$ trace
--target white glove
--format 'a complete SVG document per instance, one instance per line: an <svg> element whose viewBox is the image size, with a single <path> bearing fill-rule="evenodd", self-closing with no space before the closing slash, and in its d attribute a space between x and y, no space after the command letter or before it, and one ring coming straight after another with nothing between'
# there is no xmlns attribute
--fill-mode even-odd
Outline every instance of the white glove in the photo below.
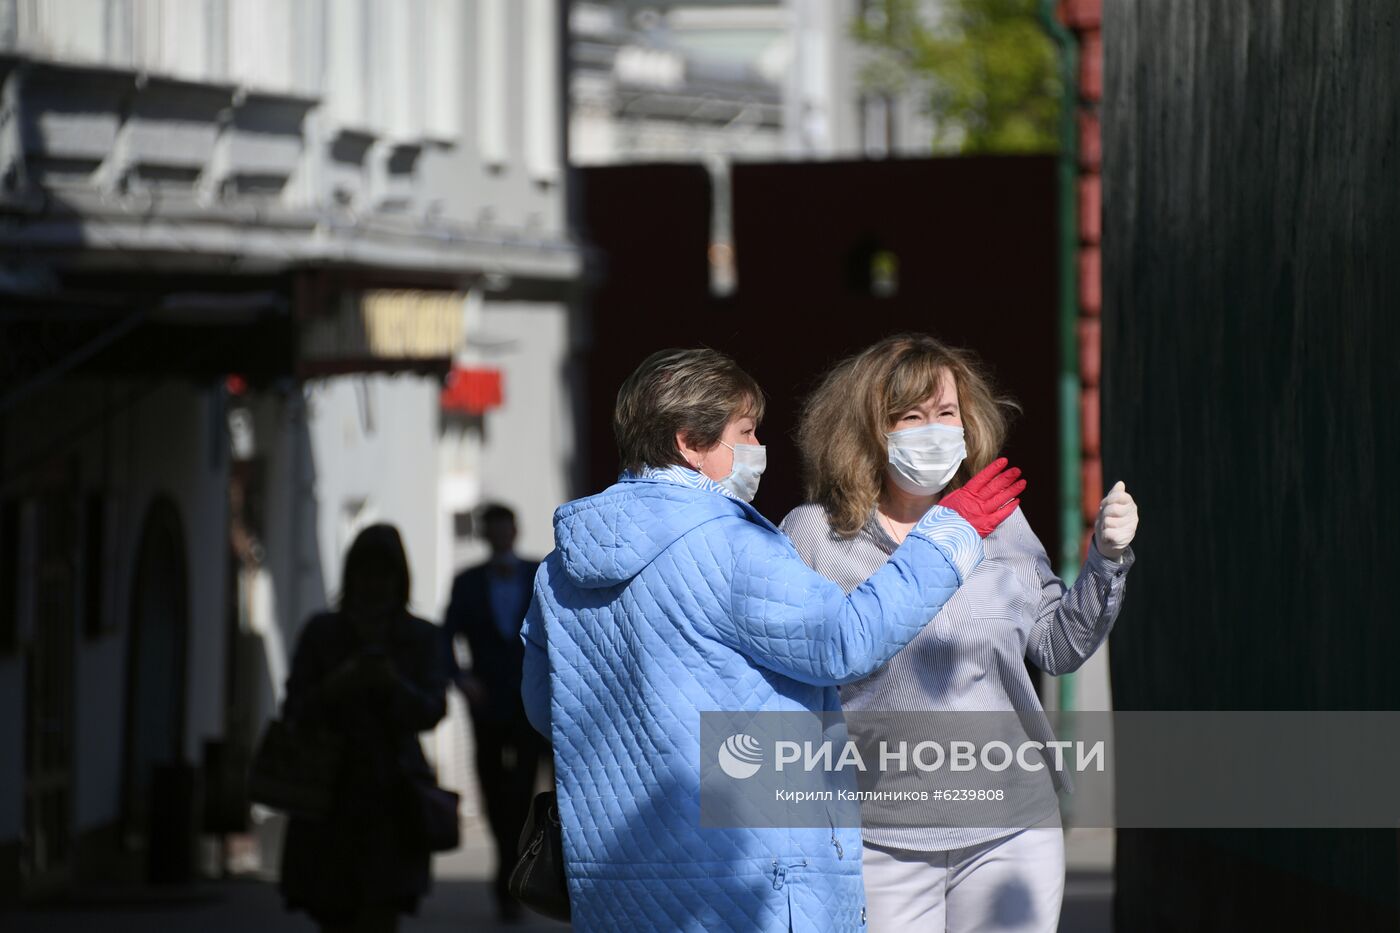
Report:
<svg viewBox="0 0 1400 933"><path fill-rule="evenodd" d="M1133 540L1138 526L1138 507L1130 494L1126 490L1125 485L1120 479L1101 501L1094 529L1095 544L1100 553L1109 560L1118 561Z"/></svg>

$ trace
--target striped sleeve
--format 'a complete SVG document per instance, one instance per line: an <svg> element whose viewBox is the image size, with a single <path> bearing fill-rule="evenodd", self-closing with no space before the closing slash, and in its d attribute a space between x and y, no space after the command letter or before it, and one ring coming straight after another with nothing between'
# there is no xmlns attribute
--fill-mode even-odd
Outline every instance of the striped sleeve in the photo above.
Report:
<svg viewBox="0 0 1400 933"><path fill-rule="evenodd" d="M1031 535L1035 547L1034 564L1041 586L1039 605L1027 645L1027 658L1040 669L1054 676L1076 671L1102 644L1112 629L1122 604L1128 572L1135 559L1130 548L1117 563L1104 558L1092 544L1085 562L1073 586L1068 588L1054 572L1044 548Z"/></svg>

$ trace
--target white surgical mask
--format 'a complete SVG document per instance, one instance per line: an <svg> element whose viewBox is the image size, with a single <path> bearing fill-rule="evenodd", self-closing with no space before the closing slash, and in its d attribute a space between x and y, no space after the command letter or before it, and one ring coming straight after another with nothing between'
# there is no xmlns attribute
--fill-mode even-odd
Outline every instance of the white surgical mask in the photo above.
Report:
<svg viewBox="0 0 1400 933"><path fill-rule="evenodd" d="M903 491L912 495L932 495L941 491L955 475L967 455L962 427L933 423L887 434L889 475Z"/></svg>
<svg viewBox="0 0 1400 933"><path fill-rule="evenodd" d="M734 452L733 466L730 473L718 482L727 489L737 498L745 502L752 502L759 485L761 475L766 468L766 446L742 444L733 446L719 441Z"/></svg>

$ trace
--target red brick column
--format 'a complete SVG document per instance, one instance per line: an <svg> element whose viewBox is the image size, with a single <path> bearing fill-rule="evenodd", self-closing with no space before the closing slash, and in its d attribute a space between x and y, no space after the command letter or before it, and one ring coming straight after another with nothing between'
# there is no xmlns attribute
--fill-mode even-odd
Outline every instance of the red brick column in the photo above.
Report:
<svg viewBox="0 0 1400 933"><path fill-rule="evenodd" d="M1079 307L1078 330L1080 375L1081 467L1082 512L1085 524L1083 549L1087 554L1099 500L1104 496L1100 440L1100 402L1101 218L1100 133L1099 108L1102 95L1102 57L1101 34L1102 0L1060 0L1059 17L1076 35L1081 50L1078 84L1079 169L1078 186L1078 255Z"/></svg>

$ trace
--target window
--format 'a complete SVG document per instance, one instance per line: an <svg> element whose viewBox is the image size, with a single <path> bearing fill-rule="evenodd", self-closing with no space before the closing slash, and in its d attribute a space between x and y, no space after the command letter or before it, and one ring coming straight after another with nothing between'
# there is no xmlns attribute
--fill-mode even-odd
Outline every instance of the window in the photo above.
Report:
<svg viewBox="0 0 1400 933"><path fill-rule="evenodd" d="M436 140L456 140L461 134L461 86L464 79L461 66L467 46L463 17L463 3L459 0L430 0L426 22L421 23L426 33L420 45L427 52L425 132Z"/></svg>
<svg viewBox="0 0 1400 933"><path fill-rule="evenodd" d="M896 253L872 237L864 237L855 244L848 257L847 276L849 286L853 292L879 298L891 298L899 293L899 257Z"/></svg>
<svg viewBox="0 0 1400 933"><path fill-rule="evenodd" d="M134 58L138 67L157 73L198 81L210 77L208 37L211 31L209 9L205 3L190 3L183 0L138 0L134 25Z"/></svg>
<svg viewBox="0 0 1400 933"><path fill-rule="evenodd" d="M293 90L292 51L294 45L292 13L296 4L283 0L230 0L228 29L230 70L229 78L235 83L257 90L278 92Z"/></svg>
<svg viewBox="0 0 1400 933"><path fill-rule="evenodd" d="M107 58L106 38L104 32L106 0L45 0L41 3L10 5L10 15L17 15L17 31L24 44L42 56L68 61L97 63Z"/></svg>
<svg viewBox="0 0 1400 933"><path fill-rule="evenodd" d="M477 30L479 72L477 78L477 133L481 158L489 167L502 168L509 158L507 114L507 95L509 91L508 63L510 59L507 48L508 28L505 0L479 0Z"/></svg>
<svg viewBox="0 0 1400 933"><path fill-rule="evenodd" d="M557 85L558 75L558 25L555 0L524 0L525 19L524 32L526 45L524 87L526 114L526 161L531 177L540 182L556 182L560 171L558 148L560 143L558 122L562 118Z"/></svg>
<svg viewBox="0 0 1400 933"><path fill-rule="evenodd" d="M391 139L399 142L417 139L422 134L424 91L422 46L414 40L423 35L423 5L421 0L396 0L391 3L372 4L370 55L366 69L374 75L370 90L372 125Z"/></svg>
<svg viewBox="0 0 1400 933"><path fill-rule="evenodd" d="M327 105L333 122L340 128L365 129L368 125L368 106L371 69L366 66L369 37L367 26L367 11L363 0L338 0L327 7Z"/></svg>

